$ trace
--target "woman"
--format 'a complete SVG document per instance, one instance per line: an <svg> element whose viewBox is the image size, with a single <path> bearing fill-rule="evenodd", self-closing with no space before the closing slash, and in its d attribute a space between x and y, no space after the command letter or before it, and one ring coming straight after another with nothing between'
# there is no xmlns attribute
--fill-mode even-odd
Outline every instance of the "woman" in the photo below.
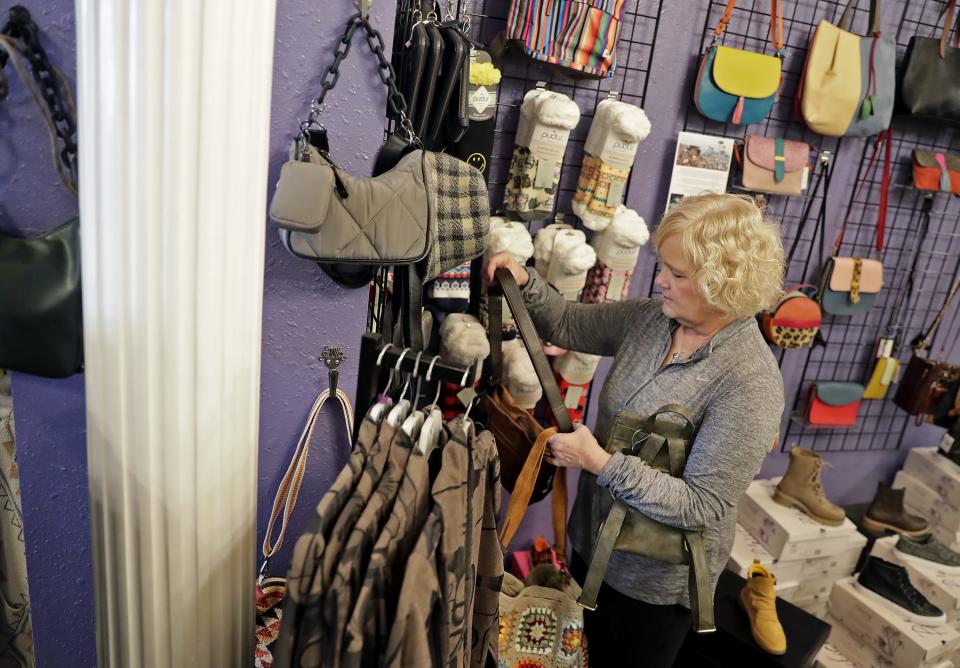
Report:
<svg viewBox="0 0 960 668"><path fill-rule="evenodd" d="M492 257L486 270L489 281L497 268L507 267L521 286L525 302L541 336L561 347L615 358L600 395L595 437L585 425L551 440L547 461L558 466L583 469L568 528L574 551L571 564L574 575L582 583L601 522L598 497L601 488L646 515L665 524L703 532L713 584L728 560L734 538L737 504L776 439L784 403L782 379L777 364L758 328L754 315L775 302L782 289L783 251L777 226L766 221L750 198L714 194L687 197L665 214L656 232L656 249L662 268L655 281L663 298L599 304L568 303L533 270L522 267L505 253ZM595 612L584 612L592 665L672 666L692 622L688 598L688 569L628 553L613 552ZM698 429L682 479L648 467L639 458L607 453L601 445L620 410L648 414L667 403L680 403L694 410Z"/></svg>

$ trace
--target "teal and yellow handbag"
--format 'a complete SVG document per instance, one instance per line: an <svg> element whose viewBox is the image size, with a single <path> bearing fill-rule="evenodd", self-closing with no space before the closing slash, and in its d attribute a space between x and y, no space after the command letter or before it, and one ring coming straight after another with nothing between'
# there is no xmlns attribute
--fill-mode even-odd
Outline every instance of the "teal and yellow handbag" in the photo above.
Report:
<svg viewBox="0 0 960 668"><path fill-rule="evenodd" d="M770 37L776 55L768 55L715 44L723 34L729 22L736 0L728 0L727 6L714 34L713 41L701 59L694 94L694 101L701 114L715 121L744 125L760 122L768 115L776 99L781 81L783 42L782 16L779 11L780 0L771 0L771 16Z"/></svg>

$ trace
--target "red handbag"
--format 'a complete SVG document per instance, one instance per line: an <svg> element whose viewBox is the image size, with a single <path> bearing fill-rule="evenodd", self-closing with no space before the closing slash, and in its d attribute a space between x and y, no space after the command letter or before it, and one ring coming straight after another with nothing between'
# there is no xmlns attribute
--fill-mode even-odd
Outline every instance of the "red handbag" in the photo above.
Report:
<svg viewBox="0 0 960 668"><path fill-rule="evenodd" d="M840 427L855 426L858 412L864 392L864 387L858 383L846 382L811 383L806 406L806 417L808 424L815 426L832 427Z"/></svg>

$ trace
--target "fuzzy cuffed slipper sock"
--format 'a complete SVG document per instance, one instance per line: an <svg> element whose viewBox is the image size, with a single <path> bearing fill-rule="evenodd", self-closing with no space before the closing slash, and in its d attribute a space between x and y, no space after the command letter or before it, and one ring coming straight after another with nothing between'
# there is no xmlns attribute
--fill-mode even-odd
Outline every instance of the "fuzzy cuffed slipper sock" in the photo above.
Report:
<svg viewBox="0 0 960 668"><path fill-rule="evenodd" d="M445 360L463 366L478 364L471 384L476 385L480 370L480 364L490 353L489 342L485 331L479 320L468 314L455 313L447 316L440 327L440 357ZM463 388L454 383L444 383L441 389L440 408L444 418L448 420L464 413L465 408L458 395Z"/></svg>
<svg viewBox="0 0 960 668"><path fill-rule="evenodd" d="M503 344L503 385L514 399L519 407L531 411L539 401L543 393L542 387L532 362L524 344L518 339Z"/></svg>
<svg viewBox="0 0 960 668"><path fill-rule="evenodd" d="M499 217L495 222L491 218L491 226L487 242L487 249L484 264L494 255L501 252L508 252L522 267L534 253L534 246L530 233L525 224L518 222L507 221ZM502 307L502 327L504 340L508 340L516 337L516 326L510 309L504 300ZM485 292L481 299L481 318L485 325L489 327L488 314L488 302Z"/></svg>
<svg viewBox="0 0 960 668"><path fill-rule="evenodd" d="M504 205L507 210L528 221L543 220L552 212L565 152L570 132L578 123L581 112L575 102L565 95L540 89L535 89L526 93L521 109L521 116L504 196Z"/></svg>
<svg viewBox="0 0 960 668"><path fill-rule="evenodd" d="M447 272L441 274L431 282L427 290L428 299L438 310L447 313L463 313L468 310L470 299L471 263L467 262Z"/></svg>
<svg viewBox="0 0 960 668"><path fill-rule="evenodd" d="M574 212L590 230L603 230L611 223L617 209L622 203L631 168L634 162L638 143L649 135L651 125L644 111L637 106L615 100L604 100L599 103L584 148L584 159L577 191L572 205Z"/></svg>
<svg viewBox="0 0 960 668"><path fill-rule="evenodd" d="M584 232L577 230L563 230L557 234L553 246L552 255L546 280L569 301L579 301L580 295L585 283L588 271L596 262L596 254L594 250L586 241Z"/></svg>
<svg viewBox="0 0 960 668"><path fill-rule="evenodd" d="M568 224L559 222L547 225L539 230L533 240L535 267L537 271L542 277L546 278L553 252L553 246L557 233L563 230L568 230L573 228Z"/></svg>
<svg viewBox="0 0 960 668"><path fill-rule="evenodd" d="M631 209L620 206L610 226L593 236L592 242L597 254L596 264L589 272L581 299L585 303L599 303L609 301L621 301L627 297L632 277L638 258L640 249L649 239L649 232L644 219Z"/></svg>
<svg viewBox="0 0 960 668"><path fill-rule="evenodd" d="M555 358L553 365L557 381L566 407L572 421L577 422L582 422L589 388L601 358L599 355L571 351L560 357ZM551 419L551 424L555 424L555 420Z"/></svg>

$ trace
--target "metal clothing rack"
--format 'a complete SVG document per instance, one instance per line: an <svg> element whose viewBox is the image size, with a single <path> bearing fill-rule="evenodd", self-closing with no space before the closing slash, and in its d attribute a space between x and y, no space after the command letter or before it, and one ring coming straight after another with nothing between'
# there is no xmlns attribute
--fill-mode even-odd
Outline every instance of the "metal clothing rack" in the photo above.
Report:
<svg viewBox="0 0 960 668"><path fill-rule="evenodd" d="M471 380L475 377L475 364L465 367L448 362L437 356L420 356L418 364L416 352L384 342L382 336L378 333L366 332L361 341L355 409L355 420L352 440L356 440L360 426L369 409L377 399L378 392L385 387L387 372L394 369L418 379L427 379L428 373L431 381L450 383L460 387L464 387L464 379Z"/></svg>

